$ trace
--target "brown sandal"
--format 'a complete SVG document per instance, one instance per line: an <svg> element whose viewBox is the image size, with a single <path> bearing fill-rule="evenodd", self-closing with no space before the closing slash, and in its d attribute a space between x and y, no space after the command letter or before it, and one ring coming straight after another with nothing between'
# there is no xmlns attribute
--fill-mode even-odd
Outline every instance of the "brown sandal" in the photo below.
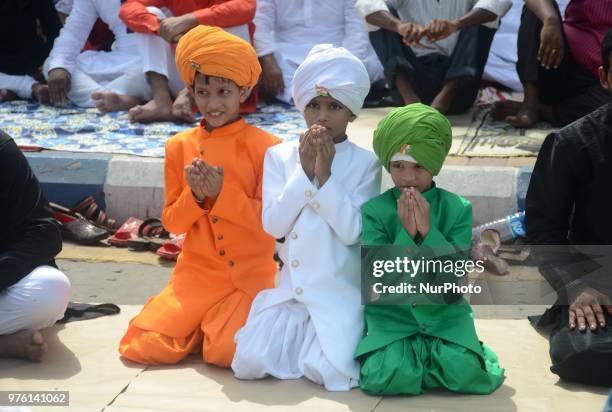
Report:
<svg viewBox="0 0 612 412"><path fill-rule="evenodd" d="M117 229L116 221L108 217L106 213L97 204L93 196L89 196L76 204L71 210L74 213L79 213L93 223L110 231L110 233L114 233Z"/></svg>

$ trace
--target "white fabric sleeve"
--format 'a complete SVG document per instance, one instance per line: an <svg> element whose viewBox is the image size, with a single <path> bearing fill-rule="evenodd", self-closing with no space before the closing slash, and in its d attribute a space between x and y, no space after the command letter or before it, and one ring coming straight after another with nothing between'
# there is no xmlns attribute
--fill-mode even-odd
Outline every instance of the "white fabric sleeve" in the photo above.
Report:
<svg viewBox="0 0 612 412"><path fill-rule="evenodd" d="M291 175L286 178L284 174L284 163L274 151L269 149L266 153L264 161L264 170L262 196L262 220L264 231L278 239L283 237L291 231L302 210L317 193L317 189L308 178L299 164Z"/></svg>
<svg viewBox="0 0 612 412"><path fill-rule="evenodd" d="M261 57L276 52L275 37L274 33L276 25L276 5L275 0L257 0L256 13L253 21L256 27L254 38L254 44L258 57Z"/></svg>
<svg viewBox="0 0 612 412"><path fill-rule="evenodd" d="M373 159L366 169L357 187L349 192L341 183L337 181L332 174L323 186L313 198L310 205L327 223L334 231L342 242L348 246L353 245L359 242L362 228L361 221L361 205L380 193L381 169L377 161Z"/></svg>
<svg viewBox="0 0 612 412"><path fill-rule="evenodd" d="M76 59L85 44L94 25L98 17L98 13L95 6L91 0L80 0L75 2L63 28L61 29L60 34L55 40L53 48L49 56L46 66L49 72L55 68L62 68L73 74L76 63ZM44 74L48 76L48 72Z"/></svg>
<svg viewBox="0 0 612 412"><path fill-rule="evenodd" d="M32 96L32 86L38 82L30 76L26 75L10 75L0 72L0 90L5 89L13 92L17 94L19 98L29 100Z"/></svg>
<svg viewBox="0 0 612 412"><path fill-rule="evenodd" d="M497 15L497 19L487 23L483 23L484 26L495 29L499 27L500 19L511 9L512 5L512 0L472 0L473 5L474 4L473 8L478 8L486 10L491 12Z"/></svg>
<svg viewBox="0 0 612 412"><path fill-rule="evenodd" d="M369 40L366 29L364 20L356 9L355 0L344 0L344 10L345 36L341 46L348 50L363 62L367 56Z"/></svg>

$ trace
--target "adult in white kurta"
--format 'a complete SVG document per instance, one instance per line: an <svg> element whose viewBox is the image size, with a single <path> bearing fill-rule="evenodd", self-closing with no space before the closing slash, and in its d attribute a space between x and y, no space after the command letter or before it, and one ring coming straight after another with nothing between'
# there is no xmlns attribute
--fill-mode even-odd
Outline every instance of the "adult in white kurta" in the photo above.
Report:
<svg viewBox="0 0 612 412"><path fill-rule="evenodd" d="M354 349L363 335L364 324L360 288L360 245L361 222L360 207L366 201L379 194L381 169L378 162L372 153L346 140L336 144L331 176L321 188L307 178L300 163L297 142L284 143L270 148L265 156L263 187L263 224L265 231L277 238L286 237L278 255L284 262L278 287L260 292L254 300L246 325L236 335L237 348L232 367L237 378L247 379L260 378L270 375L283 379L294 379L304 376L332 390L347 390L358 385L359 367L353 358Z"/></svg>
<svg viewBox="0 0 612 412"><path fill-rule="evenodd" d="M292 99L291 93L293 76L296 69L304 60L312 47L318 44L326 43L344 47L363 62L372 83L384 77L383 68L369 41L364 21L355 7L355 0L258 0L254 22L256 26L254 44L258 55L262 60L262 68L264 72L264 82L267 69L264 56L274 57L282 73L284 91L275 95L278 99L290 103Z"/></svg>
<svg viewBox="0 0 612 412"><path fill-rule="evenodd" d="M118 15L122 0L80 0L75 2L65 23L43 68L44 75L48 78L51 71L55 69L63 69L70 74L70 89L67 98L77 105L83 107L95 107L95 102L92 98L92 92L108 91L124 96L132 96L142 101L150 99L150 90L143 72L140 55L138 51L136 34L130 33ZM89 51L81 52L98 17L108 25L115 38L111 51Z"/></svg>

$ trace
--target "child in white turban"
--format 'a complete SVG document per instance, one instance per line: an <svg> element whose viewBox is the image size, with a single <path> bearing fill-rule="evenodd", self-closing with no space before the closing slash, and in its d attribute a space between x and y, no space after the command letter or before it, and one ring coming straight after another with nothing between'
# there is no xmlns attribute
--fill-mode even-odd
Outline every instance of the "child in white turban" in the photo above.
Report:
<svg viewBox="0 0 612 412"><path fill-rule="evenodd" d="M346 130L348 123L355 119L369 90L369 78L363 63L344 48L335 48L330 45L317 45L296 72L293 81L293 99L305 118L309 129L300 136L299 142L284 143L268 150L264 162L263 195L263 229L274 237L286 239L279 254L284 263L277 288L261 291L254 300L246 325L236 333L237 350L231 366L237 378L256 379L271 375L280 379L296 379L303 376L333 391L349 390L358 385L359 366L353 358L353 352L363 334L363 309L360 290L360 261L361 205L379 193L381 171L376 156L348 141Z"/></svg>

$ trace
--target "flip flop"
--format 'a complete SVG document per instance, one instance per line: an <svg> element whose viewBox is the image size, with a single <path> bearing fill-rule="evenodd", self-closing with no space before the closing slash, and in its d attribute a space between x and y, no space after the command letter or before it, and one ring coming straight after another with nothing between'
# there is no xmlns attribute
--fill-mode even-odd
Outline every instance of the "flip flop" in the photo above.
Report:
<svg viewBox="0 0 612 412"><path fill-rule="evenodd" d="M138 231L143 222L142 220L134 217L131 217L125 221L109 240L109 243L114 246L121 247L127 247L129 239L134 239L138 237Z"/></svg>
<svg viewBox="0 0 612 412"><path fill-rule="evenodd" d="M111 303L99 304L96 305L90 304L69 302L69 304L66 310L63 318L58 321L58 323L66 323L71 321L75 321L91 319L103 316L116 314L120 313L120 308L116 305Z"/></svg>
<svg viewBox="0 0 612 412"><path fill-rule="evenodd" d="M185 234L181 234L165 242L156 252L157 255L164 259L171 260L176 260L181 253L185 237Z"/></svg>
<svg viewBox="0 0 612 412"><path fill-rule="evenodd" d="M157 218L149 218L140 225L138 229L138 237L136 238L129 239L127 244L130 249L140 251L149 250L155 252L170 238L170 234L164 229L161 220Z"/></svg>

